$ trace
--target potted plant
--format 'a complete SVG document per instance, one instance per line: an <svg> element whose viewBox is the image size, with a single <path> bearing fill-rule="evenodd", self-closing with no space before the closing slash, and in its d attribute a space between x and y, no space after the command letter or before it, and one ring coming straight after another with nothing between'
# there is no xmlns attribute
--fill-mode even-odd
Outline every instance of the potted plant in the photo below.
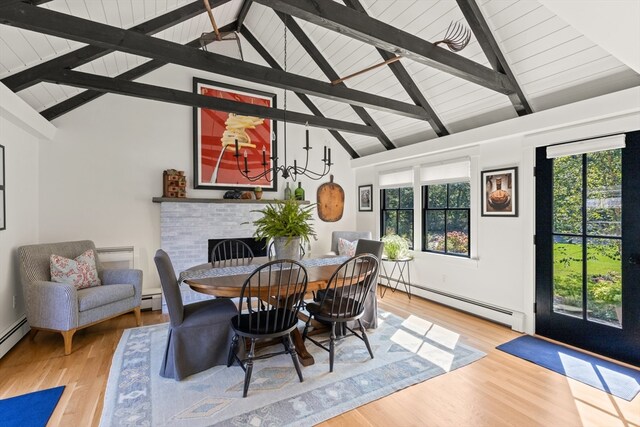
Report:
<svg viewBox="0 0 640 427"><path fill-rule="evenodd" d="M408 256L410 246L409 241L405 238L396 234L386 234L381 240L384 244L384 253L386 257L392 260L400 259Z"/></svg>
<svg viewBox="0 0 640 427"><path fill-rule="evenodd" d="M256 186L254 189L254 193L256 200L262 199L261 198L263 194L263 191L261 187L262 186Z"/></svg>
<svg viewBox="0 0 640 427"><path fill-rule="evenodd" d="M257 227L253 235L257 240L262 239L273 239L276 253L276 258L281 259L295 259L299 258L299 250L301 241L308 243L311 237L316 238L316 233L311 223L312 219L312 211L316 205L302 205L291 199L270 203L260 210L255 211L263 215L252 223Z"/></svg>

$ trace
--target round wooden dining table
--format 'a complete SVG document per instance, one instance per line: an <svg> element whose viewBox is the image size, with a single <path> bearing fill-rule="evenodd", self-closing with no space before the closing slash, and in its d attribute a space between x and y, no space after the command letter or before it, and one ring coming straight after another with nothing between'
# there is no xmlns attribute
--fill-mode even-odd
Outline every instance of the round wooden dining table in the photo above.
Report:
<svg viewBox="0 0 640 427"><path fill-rule="evenodd" d="M239 274L233 273L221 275L215 277L193 278L184 279L184 282L193 290L200 293L211 295L218 297L235 298L240 297L241 291L244 283L251 273L248 272ZM326 288L327 283L340 264L312 266L306 266L308 277L307 293L309 293ZM308 352L304 343L301 332L296 328L292 334L292 338L301 363L304 367L314 364L313 356ZM209 262L189 268L186 272L193 272L199 270L214 270ZM268 257L255 257L249 265L259 266L269 261ZM238 265L231 261L218 269L223 272L225 267L234 267ZM300 320L307 321L307 314L300 312Z"/></svg>

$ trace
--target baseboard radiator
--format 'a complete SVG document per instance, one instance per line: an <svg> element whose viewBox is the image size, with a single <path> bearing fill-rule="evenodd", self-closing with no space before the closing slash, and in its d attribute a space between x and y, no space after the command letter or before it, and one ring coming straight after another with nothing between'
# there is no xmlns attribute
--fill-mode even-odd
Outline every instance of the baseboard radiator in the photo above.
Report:
<svg viewBox="0 0 640 427"><path fill-rule="evenodd" d="M418 289L430 294L426 298L445 305L468 312L495 322L509 326L515 331L524 332L524 314L520 312L455 294L413 283L409 284L407 282L400 280L400 285L404 285L411 286L412 294L414 289ZM385 280L390 279L395 287L396 278L389 278L383 275L379 275L381 279L385 279L381 285L388 286Z"/></svg>
<svg viewBox="0 0 640 427"><path fill-rule="evenodd" d="M0 359L21 339L29 332L30 328L28 324L25 316L23 316L5 331L0 338Z"/></svg>

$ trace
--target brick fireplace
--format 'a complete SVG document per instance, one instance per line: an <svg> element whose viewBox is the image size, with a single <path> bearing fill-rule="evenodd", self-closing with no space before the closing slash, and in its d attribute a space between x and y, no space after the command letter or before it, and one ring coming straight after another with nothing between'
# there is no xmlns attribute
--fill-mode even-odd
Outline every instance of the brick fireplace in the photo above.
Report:
<svg viewBox="0 0 640 427"><path fill-rule="evenodd" d="M259 210L262 206L254 203L212 202L180 202L161 200L160 226L161 230L161 247L169 254L177 274L192 266L208 262L208 251L209 239L239 238L249 238L253 236L254 230L252 222L260 217L259 213L251 211Z"/></svg>

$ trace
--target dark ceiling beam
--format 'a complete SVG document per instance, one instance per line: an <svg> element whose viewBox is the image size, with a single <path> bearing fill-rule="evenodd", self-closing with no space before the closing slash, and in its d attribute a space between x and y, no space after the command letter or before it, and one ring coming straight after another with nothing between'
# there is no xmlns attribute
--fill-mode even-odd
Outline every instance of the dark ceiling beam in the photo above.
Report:
<svg viewBox="0 0 640 427"><path fill-rule="evenodd" d="M532 113L533 111L506 60L491 30L475 0L457 0L458 5L466 19L488 60L494 70L500 73L504 74L508 77L515 92L508 95L518 115L521 116Z"/></svg>
<svg viewBox="0 0 640 427"><path fill-rule="evenodd" d="M85 90L85 91L58 103L40 112L43 117L50 121L63 115L106 94L105 92L92 90ZM116 76L116 78L126 80L134 80L162 67L168 63L158 60L151 60L142 64ZM222 32L234 31L237 27L236 22L233 22L218 29ZM200 39L198 38L188 43L187 46L200 47Z"/></svg>
<svg viewBox="0 0 640 427"><path fill-rule="evenodd" d="M21 4L14 6L0 9L0 23L86 43L109 49L115 49L125 52L248 81L296 91L337 101L363 106L418 119L426 120L426 112L418 106L342 87L335 87L328 83L254 64L210 52L206 52L149 36L37 7Z"/></svg>
<svg viewBox="0 0 640 427"><path fill-rule="evenodd" d="M208 109L220 110L226 112L259 117L275 120L285 120L285 110L213 97L157 86L69 70L63 70L58 73L45 77L45 81L57 84L61 84L146 99ZM290 111L286 111L286 118L288 122L329 129L333 129L370 136L376 135L369 126Z"/></svg>
<svg viewBox="0 0 640 427"><path fill-rule="evenodd" d="M245 25L240 30L242 35L271 67L277 69L283 69L280 65L248 29ZM340 133L334 130L329 130L329 132L337 141L349 154L353 158L357 158L361 157L357 153ZM298 92L294 92L309 110L316 116L321 117L325 117L319 109L307 95Z"/></svg>
<svg viewBox="0 0 640 427"><path fill-rule="evenodd" d="M41 81L41 76L46 75L64 68L72 69L108 54L115 50L90 45L49 60L3 79L2 83L15 92L25 89ZM205 12L205 8L202 0L198 0L177 9L130 28L130 31L135 31L143 34L152 35ZM215 8L231 0L211 0L211 6Z"/></svg>
<svg viewBox="0 0 640 427"><path fill-rule="evenodd" d="M405 57L450 74L504 94L515 92L507 76L445 49L437 46L416 36L342 5L332 0L253 0L256 2L331 30L401 56Z"/></svg>
<svg viewBox="0 0 640 427"><path fill-rule="evenodd" d="M293 17L289 17L281 12L275 12L316 64L331 82L340 78L340 77L315 45L309 38L302 28L295 21ZM396 148L390 139L386 136L381 128L377 124L373 118L363 107L355 106L351 106L353 110L360 118L364 123L374 128L378 133L377 138L387 150ZM346 87L343 81L338 85Z"/></svg>
<svg viewBox="0 0 640 427"><path fill-rule="evenodd" d="M438 136L444 136L450 134L445 126L424 96L424 95L400 61L396 61L388 64L388 66L394 74L399 82L416 105L418 105L425 109L429 117L428 121L432 128ZM363 14L368 14L359 0L344 0L345 5ZM382 58L386 61L395 57L396 55L380 48L376 48Z"/></svg>
<svg viewBox="0 0 640 427"><path fill-rule="evenodd" d="M245 20L251 6L253 2L252 0L244 0L238 16L237 23L238 31L241 31Z"/></svg>

